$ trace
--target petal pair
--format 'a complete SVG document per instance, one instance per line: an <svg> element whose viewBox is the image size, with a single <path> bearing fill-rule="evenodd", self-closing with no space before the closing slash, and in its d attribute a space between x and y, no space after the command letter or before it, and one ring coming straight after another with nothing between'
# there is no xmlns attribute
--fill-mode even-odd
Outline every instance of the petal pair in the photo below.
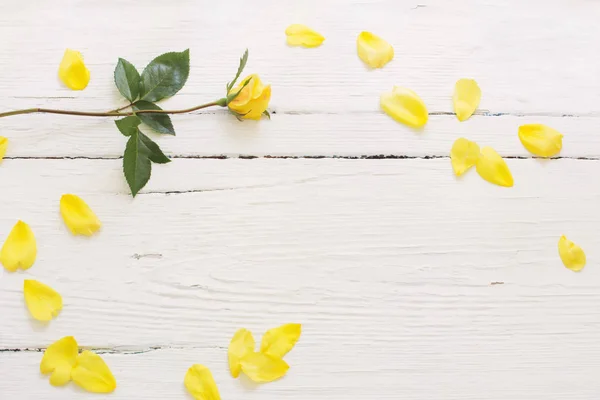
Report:
<svg viewBox="0 0 600 400"><path fill-rule="evenodd" d="M87 204L78 196L71 194L66 194L61 197L60 204L60 211L65 223L73 235L81 235L90 236L99 230L101 226L101 223L95 214Z"/></svg>
<svg viewBox="0 0 600 400"><path fill-rule="evenodd" d="M459 138L453 144L450 155L453 169L456 176L460 176L473 166L475 165L480 155L480 148L476 143L464 138Z"/></svg>
<svg viewBox="0 0 600 400"><path fill-rule="evenodd" d="M465 121L473 114L478 107L481 99L481 90L475 80L471 79L461 79L456 82L453 97L454 110L459 121Z"/></svg>
<svg viewBox="0 0 600 400"><path fill-rule="evenodd" d="M551 157L559 153L562 148L562 141L563 135L559 132L543 124L527 124L519 127L518 134L520 140L524 147L530 152L541 157Z"/></svg>
<svg viewBox="0 0 600 400"><path fill-rule="evenodd" d="M8 139L5 137L0 136L0 160L1 162L6 153L8 145Z"/></svg>
<svg viewBox="0 0 600 400"><path fill-rule="evenodd" d="M316 47L320 46L325 39L322 35L308 27L304 25L298 24L291 24L285 31L288 45L295 46L301 46L309 48Z"/></svg>
<svg viewBox="0 0 600 400"><path fill-rule="evenodd" d="M82 90L86 88L90 79L90 72L85 65L81 53L75 50L67 49L65 52L59 67L59 77L66 86L73 90Z"/></svg>
<svg viewBox="0 0 600 400"><path fill-rule="evenodd" d="M491 183L501 186L509 187L513 186L513 177L504 159L491 147L484 147L480 149L477 143L468 140L464 138L459 138L454 143L450 153L451 163L456 176L460 176L465 173L468 169L475 165L478 173L482 178Z"/></svg>
<svg viewBox="0 0 600 400"><path fill-rule="evenodd" d="M565 267L573 271L578 272L582 270L585 266L586 262L586 256L582 248L577 245L568 239L563 235L559 240L558 245L559 255Z"/></svg>
<svg viewBox="0 0 600 400"><path fill-rule="evenodd" d="M380 100L380 104L382 108L389 116L402 123L414 128L419 128L424 126L428 120L428 111L422 99L412 90L405 88L395 86L391 92L387 92L381 95Z"/></svg>
<svg viewBox="0 0 600 400"><path fill-rule="evenodd" d="M14 272L18 269L27 270L34 264L37 254L37 246L35 237L29 225L24 222L19 220L12 229L5 241L0 252L0 261L6 270Z"/></svg>
<svg viewBox="0 0 600 400"><path fill-rule="evenodd" d="M24 280L24 295L26 304L29 311L33 318L42 322L47 322L57 316L62 309L63 303L61 295L50 287L35 280Z"/></svg>
<svg viewBox="0 0 600 400"><path fill-rule="evenodd" d="M358 55L362 61L372 68L381 68L394 58L394 49L388 42L374 34L369 32L364 31L359 34L357 41L357 49Z"/></svg>

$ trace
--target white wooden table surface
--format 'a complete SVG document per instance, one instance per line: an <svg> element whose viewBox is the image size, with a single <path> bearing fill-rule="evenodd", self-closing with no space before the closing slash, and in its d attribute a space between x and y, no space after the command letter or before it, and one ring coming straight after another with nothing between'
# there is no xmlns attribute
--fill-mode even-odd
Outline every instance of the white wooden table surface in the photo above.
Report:
<svg viewBox="0 0 600 400"><path fill-rule="evenodd" d="M175 162L154 166L150 185L133 201L121 173L124 140L110 119L41 115L19 116L0 120L0 135L10 138L10 150L0 168L0 242L19 218L30 223L38 239L39 257L27 273L3 274L0 280L0 400L43 399L186 399L183 376L194 362L210 366L224 399L271 400L423 399L490 400L597 400L600 396L600 64L599 0L255 0L249 1L3 0L0 15L0 111L34 106L103 111L123 104L111 79L118 56L141 67L161 52L190 48L192 69L187 86L164 106L168 108L185 107L220 98L244 48L251 49L247 73L256 72L273 87L271 121L239 123L222 109L173 117L177 137L153 136ZM226 352L230 337L241 326L259 333L285 322L302 322L304 329L300 342L286 358L292 369L278 382L257 386L229 377ZM82 346L101 352L117 378L118 388L111 396L91 395L73 387L55 388L38 372L42 349L64 335L74 335ZM473 171L457 181L447 158L453 140L462 136L490 146L506 157L516 185L508 189L487 184ZM422 96L432 115L424 132L415 133L379 111L379 94L395 85L410 87ZM65 303L63 313L46 327L31 321L22 297L23 278L39 279L61 292ZM81 195L104 221L101 233L90 239L70 236L59 217L58 202L63 192ZM561 160L534 160L517 139L519 124L546 123L565 134ZM361 30L372 30L393 44L397 57L382 70L368 71L356 56L355 39ZM66 47L82 50L93 78L84 92L69 91L56 79L58 64ZM452 115L451 94L457 78L476 78L484 92L479 112L462 124ZM283 31L291 23L306 23L326 36L325 45L316 49L288 48ZM563 233L587 250L588 266L579 275L564 268L557 254L557 241Z"/></svg>

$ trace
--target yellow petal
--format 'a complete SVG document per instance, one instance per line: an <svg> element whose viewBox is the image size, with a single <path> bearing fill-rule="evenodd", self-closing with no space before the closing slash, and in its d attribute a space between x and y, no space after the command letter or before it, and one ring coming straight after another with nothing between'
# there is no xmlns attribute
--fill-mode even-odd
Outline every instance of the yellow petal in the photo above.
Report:
<svg viewBox="0 0 600 400"><path fill-rule="evenodd" d="M8 145L8 139L5 137L0 136L0 160L1 162L6 153Z"/></svg>
<svg viewBox="0 0 600 400"><path fill-rule="evenodd" d="M261 343L261 352L277 358L283 358L294 346L300 338L302 328L301 324L294 323L290 323L269 330L263 335Z"/></svg>
<svg viewBox="0 0 600 400"><path fill-rule="evenodd" d="M50 383L55 386L60 386L65 384L70 381L72 369L75 366L78 352L78 346L76 341L73 336L68 336L62 338L49 346L44 353L40 365L40 372L43 374L52 374L50 378Z"/></svg>
<svg viewBox="0 0 600 400"><path fill-rule="evenodd" d="M586 262L586 256L583 250L577 245L568 239L563 235L559 240L558 244L559 254L562 261L565 267L573 271L578 272L582 270L585 266Z"/></svg>
<svg viewBox="0 0 600 400"><path fill-rule="evenodd" d="M381 95L380 102L381 107L387 114L396 120L411 127L418 128L422 127L428 122L428 111L422 99L412 90L400 87L394 87L393 92L387 92Z"/></svg>
<svg viewBox="0 0 600 400"><path fill-rule="evenodd" d="M284 376L287 372L289 368L288 364L280 358L261 353L252 352L246 355L241 361L241 367L243 372L253 381L257 383L264 383L276 380Z"/></svg>
<svg viewBox="0 0 600 400"><path fill-rule="evenodd" d="M24 296L27 307L33 318L39 321L46 322L57 316L60 311L61 311L63 304L61 295L50 287L35 280L24 280Z"/></svg>
<svg viewBox="0 0 600 400"><path fill-rule="evenodd" d="M67 226L74 235L81 235L90 236L99 230L101 226L101 223L95 214L85 202L78 196L71 194L66 194L61 197L60 204L60 211L64 221Z"/></svg>
<svg viewBox="0 0 600 400"><path fill-rule="evenodd" d="M102 358L98 355L90 351L85 350L77 357L76 364L71 373L71 377L76 384L87 391L95 393L110 393L116 389L116 381L111 371Z"/></svg>
<svg viewBox="0 0 600 400"><path fill-rule="evenodd" d="M477 143L468 140L464 138L458 138L453 145L450 154L452 166L456 176L460 176L470 168L475 165L480 155L480 149Z"/></svg>
<svg viewBox="0 0 600 400"><path fill-rule="evenodd" d="M25 270L29 269L34 263L37 255L37 247L34 235L30 227L24 222L19 220L15 225L5 241L0 253L0 261L7 270L14 273L18 268Z"/></svg>
<svg viewBox="0 0 600 400"><path fill-rule="evenodd" d="M521 142L528 151L538 156L545 157L550 157L559 153L562 148L562 141L563 135L559 132L543 124L528 124L519 127L518 135Z"/></svg>
<svg viewBox="0 0 600 400"><path fill-rule="evenodd" d="M480 155L476 163L476 170L482 178L491 183L501 186L508 187L512 187L514 182L510 171L506 163L496 151L490 147L482 147Z"/></svg>
<svg viewBox="0 0 600 400"><path fill-rule="evenodd" d="M471 79L459 79L455 85L455 91L453 96L454 110L459 121L464 121L472 115L478 107L481 99L481 90L475 80Z"/></svg>
<svg viewBox="0 0 600 400"><path fill-rule="evenodd" d="M184 384L189 393L197 400L220 400L220 395L217 386L210 370L204 366L199 364L195 364L187 370L184 380Z"/></svg>
<svg viewBox="0 0 600 400"><path fill-rule="evenodd" d="M242 328L235 333L230 343L228 351L228 358L231 375L235 378L239 376L241 369L240 360L247 354L254 351L255 345L255 341L250 331Z"/></svg>
<svg viewBox="0 0 600 400"><path fill-rule="evenodd" d="M390 44L381 38L369 32L362 31L357 38L357 48L358 54L362 61L372 68L381 68L394 58L394 49Z"/></svg>
<svg viewBox="0 0 600 400"><path fill-rule="evenodd" d="M73 90L82 90L86 88L90 79L90 72L85 65L81 53L75 50L67 49L65 52L59 67L59 77L66 86Z"/></svg>
<svg viewBox="0 0 600 400"><path fill-rule="evenodd" d="M293 24L288 26L284 33L287 35L287 43L292 46L301 46L309 48L316 47L320 46L325 39L324 37L315 31L308 27L304 25L300 24Z"/></svg>

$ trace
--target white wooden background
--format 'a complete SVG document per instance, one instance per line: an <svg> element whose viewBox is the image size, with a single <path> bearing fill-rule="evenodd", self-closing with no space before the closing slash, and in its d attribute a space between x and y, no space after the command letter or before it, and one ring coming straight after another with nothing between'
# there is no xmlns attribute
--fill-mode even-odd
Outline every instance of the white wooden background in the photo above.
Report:
<svg viewBox="0 0 600 400"><path fill-rule="evenodd" d="M600 2L593 0L256 0L248 1L2 0L0 27L0 111L34 106L103 111L122 105L112 80L116 59L123 56L141 68L158 53L191 48L192 70L187 86L164 106L185 107L220 98L244 48L250 48L249 69L273 85L272 121L240 123L221 109L172 118L179 136L155 138L175 162L155 167L151 184L133 201L120 172L125 141L111 120L42 115L19 116L0 120L0 134L10 139L10 149L0 168L0 242L19 218L30 223L38 239L39 257L27 273L3 274L0 283L0 399L102 399L71 386L56 389L38 372L42 349L64 335L74 335L82 346L101 352L119 382L110 399L186 399L183 378L188 366L198 362L210 366L224 399L271 400L423 399L498 400L597 400L600 395L600 62L598 55ZM257 334L287 321L304 325L303 338L286 358L292 367L284 380L258 387L228 376L226 349L234 331L244 326ZM459 181L453 176L448 155L452 141L462 136L496 148L506 158L516 181L510 190L487 184L472 171ZM432 115L424 132L415 134L379 111L379 94L395 85L409 86L422 96ZM31 321L23 304L22 279L37 278L63 293L65 307L59 318L45 327ZM60 194L71 192L85 198L105 224L100 234L90 239L70 236L57 213ZM537 122L547 124L566 134L560 160L533 160L517 140L518 125ZM371 30L393 43L397 57L382 70L368 71L356 56L355 39L361 30ZM57 67L66 46L83 51L93 78L84 92L68 91L57 80ZM466 123L459 123L452 114L451 95L456 79L474 77L484 92L479 113ZM306 23L326 36L326 43L318 49L287 48L283 31L291 23ZM580 275L563 268L557 253L557 240L564 233L587 251L588 265Z"/></svg>

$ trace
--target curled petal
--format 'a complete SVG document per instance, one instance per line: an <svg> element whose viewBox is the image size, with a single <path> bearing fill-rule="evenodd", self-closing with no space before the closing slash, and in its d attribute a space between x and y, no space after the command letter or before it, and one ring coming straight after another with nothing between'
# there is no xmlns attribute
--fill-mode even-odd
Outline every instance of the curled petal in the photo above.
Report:
<svg viewBox="0 0 600 400"><path fill-rule="evenodd" d="M261 352L274 357L283 358L294 346L300 338L302 328L301 324L294 323L290 323L269 330L263 335L261 343Z"/></svg>
<svg viewBox="0 0 600 400"><path fill-rule="evenodd" d="M477 143L468 140L464 138L459 138L453 144L450 155L453 169L456 176L460 176L475 164L480 155L480 149Z"/></svg>
<svg viewBox="0 0 600 400"><path fill-rule="evenodd" d="M64 221L67 226L74 235L81 235L90 236L99 230L101 226L101 223L95 214L85 202L78 196L71 194L66 194L61 197L60 204L60 211Z"/></svg>
<svg viewBox="0 0 600 400"><path fill-rule="evenodd" d="M455 85L455 91L453 97L454 110L459 121L466 121L475 111L479 105L481 97L481 90L475 80L471 79L459 79Z"/></svg>
<svg viewBox="0 0 600 400"><path fill-rule="evenodd" d="M58 315L62 308L63 304L61 295L50 287L35 280L24 280L24 295L26 304L29 311L33 318L39 321L45 322L49 321Z"/></svg>
<svg viewBox="0 0 600 400"><path fill-rule="evenodd" d="M197 400L220 400L220 394L212 374L208 368L199 364L195 364L187 370L184 380L184 384L189 393Z"/></svg>
<svg viewBox="0 0 600 400"><path fill-rule="evenodd" d="M78 352L78 346L76 341L73 336L68 336L62 338L49 346L44 353L40 365L40 372L43 374L52 374L50 378L50 383L55 386L61 386L67 383L71 380L71 376L72 368L75 366Z"/></svg>
<svg viewBox="0 0 600 400"><path fill-rule="evenodd" d="M289 366L285 361L278 357L275 357L262 353L253 352L246 355L241 361L241 367L243 372L253 381L257 383L264 383L276 380L282 377L287 373Z"/></svg>
<svg viewBox="0 0 600 400"><path fill-rule="evenodd" d="M71 373L72 380L80 387L87 391L95 393L112 393L116 388L116 381L111 371L102 358L98 355L90 351L85 350L76 358L76 364Z"/></svg>
<svg viewBox="0 0 600 400"><path fill-rule="evenodd" d="M0 136L0 160L1 162L6 153L8 145L8 139L5 137Z"/></svg>
<svg viewBox="0 0 600 400"><path fill-rule="evenodd" d="M411 127L418 128L422 127L428 122L428 111L422 99L412 90L400 87L394 87L393 91L382 94L380 100L380 104L383 110L390 116L396 120Z"/></svg>
<svg viewBox="0 0 600 400"><path fill-rule="evenodd" d="M90 72L84 64L82 53L74 50L68 49L65 52L59 67L59 77L66 86L73 90L82 90L86 88L90 79Z"/></svg>
<svg viewBox="0 0 600 400"><path fill-rule="evenodd" d="M381 68L394 58L394 50L392 46L383 39L369 32L362 31L357 38L357 49L358 55L362 61L372 68Z"/></svg>
<svg viewBox="0 0 600 400"><path fill-rule="evenodd" d="M230 343L228 350L228 358L230 370L232 377L236 378L239 376L241 369L240 360L247 354L254 351L255 345L255 341L250 331L242 328L235 333Z"/></svg>
<svg viewBox="0 0 600 400"><path fill-rule="evenodd" d="M518 134L520 140L524 147L530 152L538 156L545 157L550 157L559 153L562 148L562 141L563 135L559 132L543 124L527 124L519 127Z"/></svg>
<svg viewBox="0 0 600 400"><path fill-rule="evenodd" d="M7 270L14 273L18 268L25 270L29 269L34 263L37 255L37 247L34 235L29 225L22 221L18 221L15 225L6 239L4 244L0 252L0 261Z"/></svg>
<svg viewBox="0 0 600 400"><path fill-rule="evenodd" d="M323 36L310 28L304 25L300 24L293 24L288 26L284 33L287 35L287 43L292 46L301 46L309 48L316 47L320 46L325 39Z"/></svg>
<svg viewBox="0 0 600 400"><path fill-rule="evenodd" d="M586 262L586 256L582 248L577 245L568 239L564 235L559 239L558 246L559 254L562 261L565 267L573 271L578 272L582 270L585 266Z"/></svg>
<svg viewBox="0 0 600 400"><path fill-rule="evenodd" d="M239 85L231 89L230 94L235 93L241 90L237 97L228 104L229 109L241 118L258 120L267 109L271 98L271 85L263 85L258 75L254 74L247 77L241 81ZM246 86L243 85L248 82Z"/></svg>
<svg viewBox="0 0 600 400"><path fill-rule="evenodd" d="M514 182L510 171L506 163L498 153L492 147L482 147L480 155L476 163L476 170L482 178L491 183L501 186L508 187L512 187Z"/></svg>

